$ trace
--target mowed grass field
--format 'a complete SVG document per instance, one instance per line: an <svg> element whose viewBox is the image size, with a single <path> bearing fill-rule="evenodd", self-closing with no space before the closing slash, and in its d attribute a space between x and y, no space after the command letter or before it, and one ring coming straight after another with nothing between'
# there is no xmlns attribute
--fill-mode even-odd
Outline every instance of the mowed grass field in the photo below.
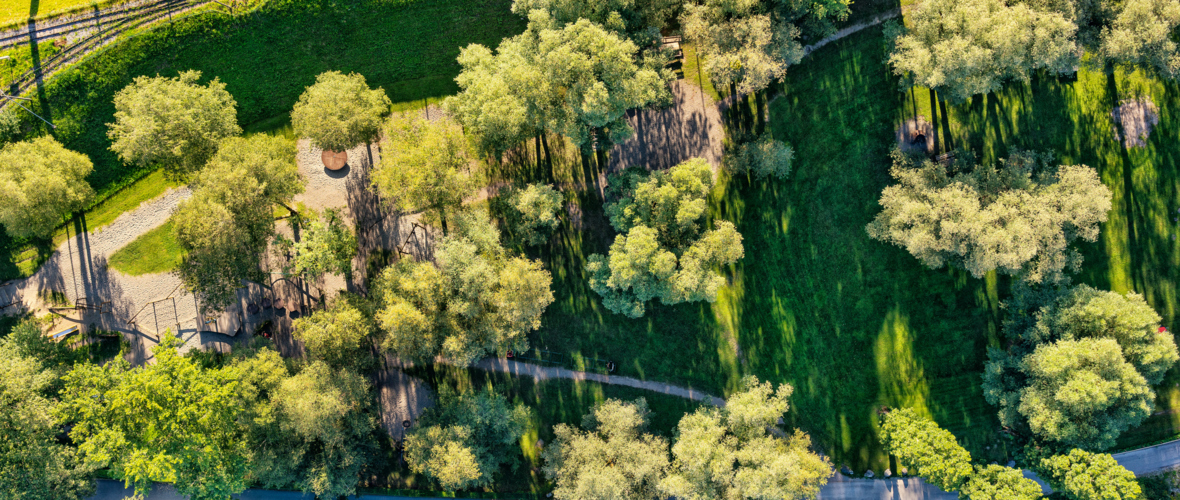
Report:
<svg viewBox="0 0 1180 500"><path fill-rule="evenodd" d="M239 122L249 131L255 123L269 129L281 124L305 87L313 83L316 75L329 70L361 73L371 85L383 87L395 103L429 102L458 91L453 79L458 73L457 55L462 47L475 42L494 47L504 37L523 31L525 20L510 13L511 0L274 0L235 18L211 9L168 25L133 35L49 80L45 86L30 92L35 110L51 118L58 128L52 133L69 148L88 154L96 167L88 180L103 199L150 173L151 168L123 165L110 150L106 124L113 121L113 95L139 76L172 76L189 69L202 71L205 82L218 77L237 101ZM49 241L12 241L0 236L0 280L29 275L54 248ZM26 138L46 133L35 118L21 114ZM33 48L30 58L35 61L49 49Z"/></svg>
<svg viewBox="0 0 1180 500"><path fill-rule="evenodd" d="M913 406L955 433L977 459L1001 461L1010 455L1009 442L1000 435L996 410L984 401L980 387L987 346L1003 346L1001 301L1008 297L1008 278L990 275L979 280L955 269L927 269L902 249L870 239L863 228L880 210L877 198L890 182L888 152L894 147L896 126L918 113L936 121L953 146L968 145L986 162L1005 156L1009 146L1053 151L1065 162L1081 162L1095 167L1114 194L1114 208L1098 242L1077 244L1087 259L1075 281L1124 292L1133 290L1146 295L1170 327L1176 318L1176 275L1180 259L1177 187L1177 88L1138 75L1082 73L1076 82L1042 77L1028 85L1012 84L999 94L931 112L929 91L900 92L890 68L881 31L874 27L816 51L792 70L770 107L769 131L796 148L795 170L786 182L723 178L713 196L713 215L735 221L744 237L746 257L728 271L732 281L714 304L653 305L644 319L630 320L606 311L586 283L585 260L592 253L605 253L614 237L603 215L593 172L557 173L559 184L586 189L573 199L581 214L581 231L565 225L549 247L533 252L547 261L554 276L556 300L544 316L542 329L531 337L534 347L617 361L622 375L681 383L725 395L745 373L795 387L789 422L808 431L825 454L859 472L893 467L877 440L877 411L884 406ZM1161 110L1161 121L1145 148L1126 150L1113 139L1112 105L1132 95L1150 95ZM1157 415L1122 439L1119 447L1133 447L1174 437L1180 429L1178 378L1175 370L1158 390Z"/></svg>

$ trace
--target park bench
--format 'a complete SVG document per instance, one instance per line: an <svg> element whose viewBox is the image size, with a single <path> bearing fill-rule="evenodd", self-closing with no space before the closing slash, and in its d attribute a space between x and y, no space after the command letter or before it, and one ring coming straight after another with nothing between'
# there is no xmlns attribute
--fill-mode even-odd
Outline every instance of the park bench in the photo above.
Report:
<svg viewBox="0 0 1180 500"><path fill-rule="evenodd" d="M58 342L71 335L80 331L79 325L75 325L63 330L58 332L51 335L51 339Z"/></svg>

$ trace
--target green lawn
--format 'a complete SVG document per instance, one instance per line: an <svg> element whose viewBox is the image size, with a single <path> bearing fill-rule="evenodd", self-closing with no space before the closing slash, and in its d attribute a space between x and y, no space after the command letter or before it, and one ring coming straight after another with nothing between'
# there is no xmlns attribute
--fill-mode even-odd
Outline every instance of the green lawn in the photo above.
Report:
<svg viewBox="0 0 1180 500"><path fill-rule="evenodd" d="M109 267L129 275L136 276L146 274L167 272L173 270L181 261L185 253L174 236L173 223L170 221L140 236L132 242L115 252L109 259Z"/></svg>
<svg viewBox="0 0 1180 500"><path fill-rule="evenodd" d="M123 3L129 0L6 0L0 3L0 27L6 27L22 23L29 18L43 19L57 15L95 7L104 7Z"/></svg>
<svg viewBox="0 0 1180 500"><path fill-rule="evenodd" d="M877 214L880 190L891 182L888 157L897 125L919 112L931 119L929 93L902 94L890 70L879 29L871 29L821 49L792 70L770 109L770 130L796 147L796 168L787 182L723 179L714 196L713 214L735 221L745 238L746 257L730 270L731 282L715 304L655 305L643 319L631 320L607 312L586 284L585 256L605 252L614 235L603 217L594 182L598 172L584 172L574 163L555 175L566 188L592 187L572 197L583 213L584 231L565 225L549 247L529 252L544 259L554 276L555 300L531 340L535 347L618 361L621 375L682 383L721 394L731 391L741 375L750 373L795 387L790 421L808 432L831 458L860 472L869 467L880 473L889 465L876 439L876 411L882 406L915 406L955 433L978 459L1001 461L1008 455L1007 442L998 435L997 411L983 400L980 385L986 346L1000 345L1001 301L1008 296L1006 278L975 279L960 271L926 269L904 250L869 239L863 227ZM1077 281L1120 291L1136 290L1147 295L1170 327L1176 316L1176 273L1180 250L1170 237L1178 232L1175 161L1180 155L1173 110L1180 109L1178 89L1135 77L1084 73L1076 83L1044 77L1029 85L1012 85L999 95L947 108L948 118L940 128L954 145L967 144L988 160L1003 156L1010 146L1054 151L1065 161L1094 165L1114 192L1114 209L1098 243L1079 243L1087 261ZM1161 109L1161 121L1146 149L1126 151L1111 138L1110 104L1135 92L1152 95ZM1180 414L1160 414L1124 437L1120 446L1135 446L1173 437L1180 428ZM1176 371L1160 388L1159 411L1180 408Z"/></svg>
<svg viewBox="0 0 1180 500"><path fill-rule="evenodd" d="M173 75L188 69L202 70L206 79L221 78L238 103L238 120L249 130L254 123L282 123L304 88L314 82L315 75L330 70L362 73L372 85L383 87L395 103L433 102L458 90L453 80L460 68L455 60L460 48L475 42L495 47L501 38L521 32L526 21L510 12L511 0L271 0L259 8L234 18L211 9L154 30L139 31L49 80L44 87L30 92L35 110L51 118L58 127L53 134L69 148L88 154L96 168L88 179L102 200L149 173L154 169L123 165L109 149L105 123L113 122L113 95L139 75ZM15 241L0 235L0 280L28 276L54 248L51 241ZM21 114L25 136L43 134L43 128L35 118ZM47 41L27 52L30 62L46 58L51 50Z"/></svg>

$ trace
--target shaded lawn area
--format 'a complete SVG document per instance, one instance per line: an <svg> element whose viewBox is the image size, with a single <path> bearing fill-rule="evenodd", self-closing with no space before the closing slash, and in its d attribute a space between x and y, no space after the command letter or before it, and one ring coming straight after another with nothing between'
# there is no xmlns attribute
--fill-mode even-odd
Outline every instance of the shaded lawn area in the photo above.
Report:
<svg viewBox="0 0 1180 500"><path fill-rule="evenodd" d="M495 491L542 493L546 485L543 475L532 470L541 466L542 462L534 447L537 440L552 443L554 436L552 428L559 423L580 427L584 415L588 413L594 404L612 398L630 401L643 396L652 412L649 430L670 442L673 431L682 416L698 408L699 402L634 388L563 379L536 381L530 377L518 377L503 373L453 367L445 365L432 365L407 369L408 374L424 379L435 391L444 386L463 392L488 388L508 398L513 404L522 403L533 409L532 420L521 441L520 462L518 468L504 467L497 478ZM428 489L434 488L425 478L412 474L403 466L393 466L383 474L389 488ZM385 492L390 490L371 490Z"/></svg>
<svg viewBox="0 0 1180 500"><path fill-rule="evenodd" d="M1052 151L1066 164L1080 163L1095 167L1113 195L1113 209L1097 243L1078 245L1086 260L1075 281L1123 293L1134 291L1143 295L1163 318L1163 325L1175 331L1177 315L1177 271L1180 267L1180 247L1175 240L1180 233L1180 199L1180 180L1177 176L1177 163L1180 159L1180 115L1180 87L1147 77L1140 72L1119 71L1111 75L1083 70L1075 81L1040 77L1030 85L1010 85L1000 94L976 97L972 102L938 109L932 114L929 92L921 89L908 98L909 114L922 113L928 118L938 116L940 141L949 136L952 146L968 146L988 162L1006 156L1009 147ZM1180 370L1174 368L1157 389L1156 413L1145 424L1124 434L1117 446L1125 450L1173 438L1180 430ZM1159 107L1160 120L1144 146L1128 149L1114 138L1116 126L1109 113L1124 99L1149 98Z"/></svg>
<svg viewBox="0 0 1180 500"><path fill-rule="evenodd" d="M44 87L31 92L34 110L51 118L57 126L54 135L67 147L89 155L96 170L87 178L102 200L152 172L150 168L123 165L110 150L106 124L114 121L113 95L138 76L173 76L188 69L202 70L205 82L217 76L237 101L239 123L249 130L252 123L263 122L266 129L283 122L301 93L322 72L332 70L364 74L370 85L383 87L393 102L433 101L458 91L453 79L458 73L456 58L461 48L473 42L495 47L502 38L522 31L526 21L510 12L511 0L271 0L260 8L233 18L212 9L155 29L138 32L50 79ZM14 241L0 236L0 280L27 276L46 259L54 246L48 241ZM30 137L46 133L37 119L22 113L24 136ZM29 52L32 61L48 57L48 40Z"/></svg>

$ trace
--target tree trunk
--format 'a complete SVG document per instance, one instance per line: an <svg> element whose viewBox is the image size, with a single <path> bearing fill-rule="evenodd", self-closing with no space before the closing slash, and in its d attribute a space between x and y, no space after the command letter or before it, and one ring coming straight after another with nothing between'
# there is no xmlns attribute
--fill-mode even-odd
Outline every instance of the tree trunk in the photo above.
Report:
<svg viewBox="0 0 1180 500"><path fill-rule="evenodd" d="M937 115L938 111L937 102L935 92L932 88L930 91L931 119L931 126L933 138L933 154L939 154L940 149L938 129L939 123Z"/></svg>
<svg viewBox="0 0 1180 500"><path fill-rule="evenodd" d="M547 132L543 131L540 135L545 154L546 162L548 169L548 177L551 182L555 180L553 169L553 164L551 156L551 153L547 139Z"/></svg>
<svg viewBox="0 0 1180 500"><path fill-rule="evenodd" d="M542 168L542 163L540 134L539 133L535 135L536 164L538 169Z"/></svg>
<svg viewBox="0 0 1180 500"><path fill-rule="evenodd" d="M607 154L605 148L606 147L603 130L600 128L595 130L595 155L599 170L604 172L607 168Z"/></svg>

